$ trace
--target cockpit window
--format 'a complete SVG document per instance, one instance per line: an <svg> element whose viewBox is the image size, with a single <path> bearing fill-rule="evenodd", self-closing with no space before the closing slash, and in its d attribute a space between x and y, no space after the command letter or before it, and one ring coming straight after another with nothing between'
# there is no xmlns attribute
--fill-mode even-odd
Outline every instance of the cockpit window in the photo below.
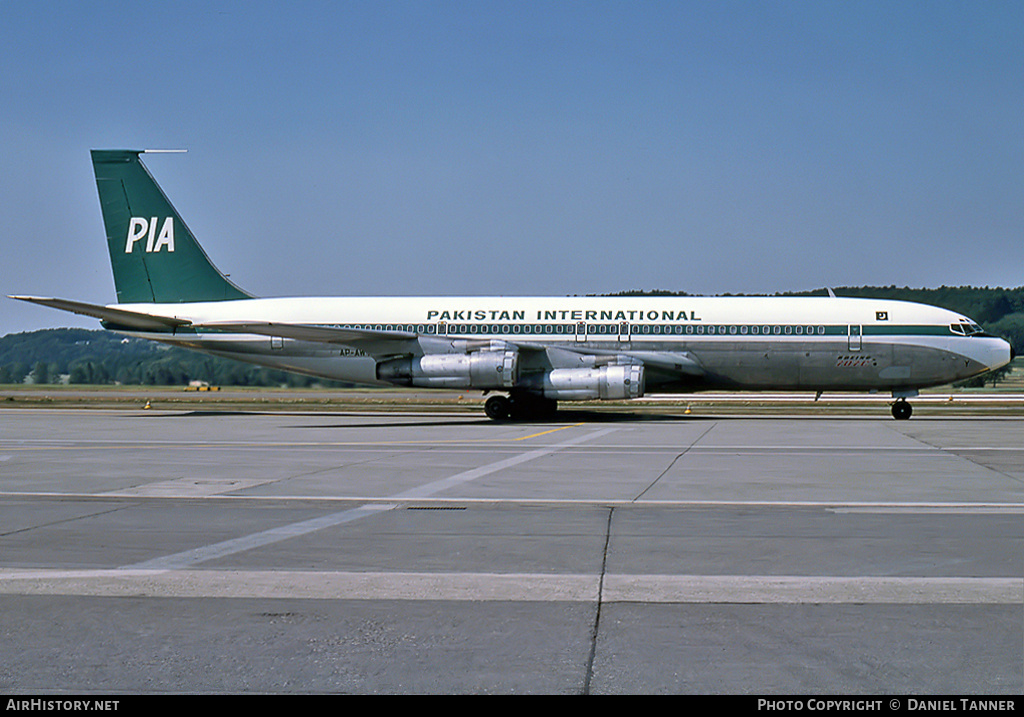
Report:
<svg viewBox="0 0 1024 717"><path fill-rule="evenodd" d="M960 335L968 336L984 334L984 330L978 324L969 321L965 319L961 319L958 323L954 323L950 324L950 328L951 332Z"/></svg>

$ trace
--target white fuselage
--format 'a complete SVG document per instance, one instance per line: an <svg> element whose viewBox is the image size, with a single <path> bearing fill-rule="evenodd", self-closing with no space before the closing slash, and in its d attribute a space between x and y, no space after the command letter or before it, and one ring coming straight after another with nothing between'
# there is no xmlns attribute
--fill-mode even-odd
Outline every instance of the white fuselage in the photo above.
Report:
<svg viewBox="0 0 1024 717"><path fill-rule="evenodd" d="M486 342L530 349L522 369L549 370L576 364L579 355L630 357L648 365L647 386L652 389L689 391L717 387L757 390L909 390L952 382L1004 365L1011 359L1007 342L984 334L970 320L952 311L915 303L877 299L769 297L681 297L428 297L270 298L198 303L123 305L119 308L190 321L200 329L168 334L132 331L128 333L230 357L329 378L368 384L393 383L379 377L376 365L400 353L415 356L466 352L467 346ZM400 332L409 337L397 352L395 339L326 342L301 340L282 328L280 337L265 329L258 334L205 330L200 327L231 323L359 329L368 332Z"/></svg>

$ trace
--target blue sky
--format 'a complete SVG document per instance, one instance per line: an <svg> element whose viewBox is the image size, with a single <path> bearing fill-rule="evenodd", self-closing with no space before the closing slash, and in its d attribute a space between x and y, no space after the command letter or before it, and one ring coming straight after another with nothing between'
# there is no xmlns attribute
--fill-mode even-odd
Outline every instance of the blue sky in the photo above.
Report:
<svg viewBox="0 0 1024 717"><path fill-rule="evenodd" d="M1021 286L1024 271L1024 2L752 2L497 2L136 2L0 1L0 294L26 293L106 303L115 299L88 150L92 148L188 148L188 154L147 156L147 164L217 265L256 295L567 295L653 288L711 294L772 292L859 284ZM54 326L98 326L93 321L0 298L0 334Z"/></svg>

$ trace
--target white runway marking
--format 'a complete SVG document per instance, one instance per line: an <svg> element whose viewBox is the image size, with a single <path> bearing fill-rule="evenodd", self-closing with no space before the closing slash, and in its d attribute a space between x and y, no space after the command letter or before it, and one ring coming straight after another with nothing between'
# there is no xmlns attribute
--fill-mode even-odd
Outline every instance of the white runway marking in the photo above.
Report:
<svg viewBox="0 0 1024 717"><path fill-rule="evenodd" d="M429 497L449 488L459 486L481 477L545 456L562 449L593 440L614 432L621 429L610 428L591 432L553 445L540 448L490 464L473 469L405 491L393 496L393 500L414 499Z"/></svg>
<svg viewBox="0 0 1024 717"><path fill-rule="evenodd" d="M248 598L299 599L596 602L602 589L600 576L584 574L540 574L187 570L144 570L140 569L84 570L0 569L0 594L167 598ZM610 575L604 576L602 602L728 604L1024 604L1024 577L900 577L640 575Z"/></svg>
<svg viewBox="0 0 1024 717"><path fill-rule="evenodd" d="M605 600L650 603L810 603L935 604L939 603L980 604L984 603L1017 604L1024 602L1024 578L908 577L750 576L608 575L605 579Z"/></svg>
<svg viewBox="0 0 1024 717"><path fill-rule="evenodd" d="M144 570L170 570L183 568L303 535L356 520L395 508L394 504L382 503L362 506L318 518L291 524L249 535L141 562L129 567Z"/></svg>
<svg viewBox="0 0 1024 717"><path fill-rule="evenodd" d="M442 497L400 494L389 496L349 495L237 495L218 493L199 494L188 491L146 494L129 491L94 493L21 491L0 491L0 498L41 498L105 502L115 499L153 502L157 501L204 500L222 502L321 503L386 503L388 509L395 507L392 503L413 501L428 504L442 504L508 506L532 505L559 506L714 508L824 509L835 513L924 514L1024 514L1024 503L904 502L796 501L750 500L631 499L507 497L502 498Z"/></svg>
<svg viewBox="0 0 1024 717"><path fill-rule="evenodd" d="M300 522L142 562L128 567L138 569L182 569L197 564L303 535L393 509L397 505L393 503L373 503L318 518ZM586 433L559 443L540 448L473 469L408 490L393 496L390 500L400 500L425 498L450 488L462 485L478 478L548 455L561 449L599 438L620 429L610 428Z"/></svg>

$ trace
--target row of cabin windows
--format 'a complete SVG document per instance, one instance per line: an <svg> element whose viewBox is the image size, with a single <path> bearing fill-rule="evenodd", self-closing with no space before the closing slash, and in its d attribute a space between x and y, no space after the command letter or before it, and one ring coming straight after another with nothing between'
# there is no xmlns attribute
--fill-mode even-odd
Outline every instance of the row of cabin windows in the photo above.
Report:
<svg viewBox="0 0 1024 717"><path fill-rule="evenodd" d="M353 324L349 328L385 331L404 331L422 334L461 335L465 334L570 335L585 334L589 336L611 335L616 336L628 334L632 336L657 335L825 335L825 325L707 325L695 324L677 325L643 324L639 325L597 324L452 324L445 325L433 324Z"/></svg>

